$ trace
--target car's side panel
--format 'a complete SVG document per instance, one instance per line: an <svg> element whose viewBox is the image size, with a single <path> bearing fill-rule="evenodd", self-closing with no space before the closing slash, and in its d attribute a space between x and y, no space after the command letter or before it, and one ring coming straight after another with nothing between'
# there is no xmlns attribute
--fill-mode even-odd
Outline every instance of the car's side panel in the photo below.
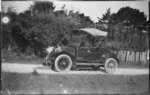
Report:
<svg viewBox="0 0 150 95"><path fill-rule="evenodd" d="M98 61L101 54L99 50L99 49L90 48L84 47L82 47L78 49L78 54L77 58L78 60L82 60L86 61L86 60L90 61L94 61L97 62Z"/></svg>
<svg viewBox="0 0 150 95"><path fill-rule="evenodd" d="M79 48L78 50L77 59L78 61L82 61L89 62L89 64L92 64L92 62L96 63L94 62L99 63L103 63L103 65L107 57L112 57L116 59L117 59L116 55L103 48L89 48L91 49L87 48Z"/></svg>

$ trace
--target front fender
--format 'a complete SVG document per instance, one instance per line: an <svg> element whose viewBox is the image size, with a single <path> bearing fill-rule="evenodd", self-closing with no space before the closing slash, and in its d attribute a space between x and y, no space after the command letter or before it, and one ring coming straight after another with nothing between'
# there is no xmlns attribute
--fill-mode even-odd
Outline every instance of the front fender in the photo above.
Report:
<svg viewBox="0 0 150 95"><path fill-rule="evenodd" d="M59 55L64 54L65 54L71 57L71 58L74 63L75 59L75 55L72 54L65 51L60 52L55 54L54 55L55 60Z"/></svg>

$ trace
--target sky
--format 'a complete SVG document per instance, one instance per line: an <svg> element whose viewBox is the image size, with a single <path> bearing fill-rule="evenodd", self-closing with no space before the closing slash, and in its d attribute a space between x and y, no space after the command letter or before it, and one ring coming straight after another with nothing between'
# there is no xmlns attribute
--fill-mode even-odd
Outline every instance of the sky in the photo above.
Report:
<svg viewBox="0 0 150 95"><path fill-rule="evenodd" d="M63 5L65 4L65 9L69 10L73 10L75 12L79 11L79 13L83 13L87 16L91 16L89 17L95 22L99 21L98 20L98 16L99 17L101 18L104 13L106 13L106 10L109 8L111 8L111 13L116 13L120 8L128 6L132 8L138 9L141 11L139 12L144 12L146 15L148 20L149 17L148 2L149 1L55 1L53 2L56 7L55 6L55 10L60 10ZM3 6L5 10L6 9L10 6L15 6L15 8L19 13L24 11L28 9L29 6L33 4L33 1L2 1L2 8Z"/></svg>

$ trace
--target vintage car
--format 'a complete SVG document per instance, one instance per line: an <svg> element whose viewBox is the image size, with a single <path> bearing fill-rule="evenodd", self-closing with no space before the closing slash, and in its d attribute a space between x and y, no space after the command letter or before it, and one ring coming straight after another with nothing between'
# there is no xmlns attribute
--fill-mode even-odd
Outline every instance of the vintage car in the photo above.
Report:
<svg viewBox="0 0 150 95"><path fill-rule="evenodd" d="M45 64L46 64L52 67L53 70L60 72L68 71L72 68L77 68L82 65L83 66L89 66L98 68L103 67L107 73L113 73L116 69L118 66L119 60L118 62L117 56L113 53L104 48L101 48L101 44L107 35L107 32L103 31L93 28L83 28L81 29L73 30L59 42L58 42L56 46L51 46L47 48L48 55L46 56L46 60Z"/></svg>

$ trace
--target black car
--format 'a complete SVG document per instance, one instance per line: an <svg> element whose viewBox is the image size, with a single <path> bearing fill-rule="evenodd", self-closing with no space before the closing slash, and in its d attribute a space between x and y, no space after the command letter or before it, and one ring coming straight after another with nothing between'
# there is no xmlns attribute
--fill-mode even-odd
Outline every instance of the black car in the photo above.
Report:
<svg viewBox="0 0 150 95"><path fill-rule="evenodd" d="M46 57L46 63L47 65L51 65L53 69L59 72L64 71L69 71L72 67L76 68L80 65L96 67L98 68L100 67L104 67L105 71L108 73L113 73L116 69L118 66L119 60L118 62L117 56L113 53L104 48L101 48L101 44L107 35L107 32L103 31L93 28L83 28L81 29L73 30L59 42L58 42L56 46L52 46L47 49L48 53L48 54Z"/></svg>

